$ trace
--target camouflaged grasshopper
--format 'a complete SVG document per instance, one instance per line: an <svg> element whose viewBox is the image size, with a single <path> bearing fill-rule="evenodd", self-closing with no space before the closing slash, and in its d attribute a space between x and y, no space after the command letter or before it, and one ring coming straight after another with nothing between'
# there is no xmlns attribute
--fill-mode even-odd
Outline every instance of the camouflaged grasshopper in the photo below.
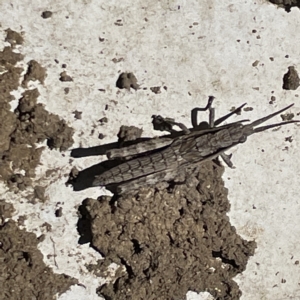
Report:
<svg viewBox="0 0 300 300"><path fill-rule="evenodd" d="M221 156L225 163L232 168L231 156L224 152L236 145L245 142L248 136L272 128L282 125L299 122L295 120L286 121L256 128L255 127L290 108L293 104L263 118L257 120L247 125L242 124L248 120L243 120L216 127L232 115L240 111L245 104L242 105L230 113L215 121L214 118L214 108L212 108L212 104L214 97L210 96L206 108L193 108L192 115L192 122L193 128L189 129L183 124L178 123L171 119L163 118L160 116L153 116L154 129L170 131L171 135L152 139L126 147L110 150L107 154L108 159L125 159L125 161L117 166L110 169L95 177L93 186L107 186L105 187L117 186L117 190L119 194L131 191L136 190L142 186L154 185L160 182L167 182L171 181L185 173L188 169L196 167L208 160ZM197 112L209 110L209 122L197 124ZM178 126L183 130L178 132L173 129L174 124Z"/></svg>

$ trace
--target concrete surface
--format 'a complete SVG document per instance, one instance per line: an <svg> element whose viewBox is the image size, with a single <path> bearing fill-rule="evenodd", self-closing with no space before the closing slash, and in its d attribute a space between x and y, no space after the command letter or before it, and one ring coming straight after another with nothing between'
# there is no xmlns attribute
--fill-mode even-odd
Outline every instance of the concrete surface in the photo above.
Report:
<svg viewBox="0 0 300 300"><path fill-rule="evenodd" d="M25 56L27 61L34 59L47 68L48 76L43 86L38 86L41 95L38 100L46 105L46 109L61 116L76 130L74 147L89 147L114 141L121 124L143 127L145 135L153 136L150 120L152 113L168 116L185 123L189 122L190 110L196 106L205 106L208 95L214 95L217 114L222 116L232 107L246 102L255 110L243 113L243 117L253 119L267 114L294 102L295 106L291 111L300 113L298 91L286 91L282 89L282 78L288 67L292 65L299 68L300 54L299 20L300 12L296 7L289 14L266 1L134 1L53 1L5 0L0 2L1 20L1 48L5 28L24 32L25 44L19 49ZM300 299L300 246L298 241L300 233L300 207L298 194L300 166L298 150L300 139L299 126L293 125L252 136L247 142L233 150L234 170L227 169L224 179L229 190L229 195L232 206L230 216L239 233L248 239L255 239L258 244L255 256L251 258L245 272L236 278L243 292L242 300L266 299L270 300ZM88 273L84 265L101 257L86 245L77 245L78 235L76 229L77 207L85 197L96 197L106 190L95 188L76 193L63 185L72 166L81 169L92 165L104 157L79 158L69 165L69 151L63 156L60 152L47 150L43 152L42 163L38 171L38 178L42 178L45 170L57 168L56 179L46 183L49 200L46 204L30 205L7 192L6 199L14 204L17 211L15 219L20 215L27 214L26 229L39 234L41 230L40 225L46 221L52 225L51 237L55 243L57 268L52 257L47 260L47 254L53 254L53 245L49 234L41 246L47 264L59 273L65 273L79 279L87 288L75 287L58 299L62 300L81 299L99 299L95 293L99 280ZM119 71L132 71L147 90L116 90L115 85ZM106 139L99 141L97 135L91 136L90 130L105 115L110 122L95 129L104 134ZM73 77L73 82L56 84L63 63L67 64L67 73ZM53 212L58 201L63 201L63 217L56 219ZM153 86L168 86L159 94L154 94L148 89ZM209 296L189 293L188 299L209 299ZM48 10L54 12L50 19L42 19L41 12ZM82 119L77 121L72 113L75 109L82 112ZM285 142L286 136L293 136L293 143ZM65 96L64 87L70 87L70 93ZM276 97L275 104L269 104L272 95ZM114 64L114 58L123 60ZM257 67L251 65L258 60Z"/></svg>

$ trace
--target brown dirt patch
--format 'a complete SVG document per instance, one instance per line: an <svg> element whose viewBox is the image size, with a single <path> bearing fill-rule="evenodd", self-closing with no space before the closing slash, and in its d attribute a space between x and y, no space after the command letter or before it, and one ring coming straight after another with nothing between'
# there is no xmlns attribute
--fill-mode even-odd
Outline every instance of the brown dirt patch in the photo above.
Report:
<svg viewBox="0 0 300 300"><path fill-rule="evenodd" d="M42 237L37 238L35 234L19 229L16 223L12 221L8 221L4 225L0 227L0 259L2 263L0 282L2 299L11 299L18 300L29 299L50 300L55 299L55 294L61 294L68 290L70 286L79 283L76 279L70 277L64 274L54 274L51 268L47 267L43 261L43 254L36 248Z"/></svg>
<svg viewBox="0 0 300 300"><path fill-rule="evenodd" d="M177 185L159 191L152 188L143 189L135 196L100 197L98 200L90 199L85 200L79 210L82 217L78 224L78 228L81 234L81 241L90 241L92 246L104 256L105 260L93 267L95 274L105 276L106 267L113 261L121 266L114 279L111 283L99 287L97 293L107 299L121 300L128 299L151 299L156 300L183 299L188 290L200 292L208 291L217 299L239 299L242 293L232 278L245 269L249 256L253 255L256 243L243 240L236 232L235 228L229 224L229 219L226 215L230 208L226 188L221 177L224 171L223 167L216 166L212 161L202 165L200 170L192 170L187 184Z"/></svg>
<svg viewBox="0 0 300 300"><path fill-rule="evenodd" d="M15 66L20 61L25 57L12 51L14 46L23 42L23 38L18 33L8 29L6 40L10 42L13 47L5 47L0 53L0 66L2 73L0 77L0 157L1 161L0 178L7 182L10 188L24 190L28 186L32 184L31 178L35 176L35 169L39 162L43 147L37 147L36 144L46 140L49 148L56 148L62 150L68 149L73 143L73 129L67 126L66 122L57 116L46 111L43 105L37 102L39 95L38 89L29 90L25 90L20 99L17 107L13 113L9 102L15 98L9 94L12 91L18 89L20 76L23 69ZM35 61L31 60L28 64L27 70L22 81L22 86L26 88L30 80L42 82L43 84L46 77L46 70ZM25 175L20 174L15 170L25 170Z"/></svg>
<svg viewBox="0 0 300 300"><path fill-rule="evenodd" d="M20 61L24 59L23 55L14 52L15 47L23 43L23 37L17 32L7 29L6 41L10 43L12 47L5 47L0 53L0 137L0 180L4 181L10 189L17 193L33 185L32 179L35 175L35 169L39 162L43 147L36 146L38 143L47 140L48 147L65 150L71 146L73 142L72 135L74 130L67 126L66 122L55 115L47 112L42 104L36 103L40 93L37 89L27 90L28 83L32 80L43 83L46 77L46 70L37 62L33 60L29 62L24 78L20 78L23 69L15 66ZM37 238L35 234L19 229L16 223L12 220L6 221L14 210L13 206L0 199L0 247L1 273L0 277L1 299L34 299L47 300L54 299L56 294L62 294L72 285L77 283L77 280L64 274L54 274L51 268L47 267L43 261L43 255L37 248L38 242L42 240L43 236ZM21 80L21 85L25 90L18 102L17 108L12 112L10 102L15 98L9 93L18 89ZM33 197L42 201L46 201L44 195L45 187L37 185L33 187L34 193ZM27 216L19 216L19 225L23 223Z"/></svg>

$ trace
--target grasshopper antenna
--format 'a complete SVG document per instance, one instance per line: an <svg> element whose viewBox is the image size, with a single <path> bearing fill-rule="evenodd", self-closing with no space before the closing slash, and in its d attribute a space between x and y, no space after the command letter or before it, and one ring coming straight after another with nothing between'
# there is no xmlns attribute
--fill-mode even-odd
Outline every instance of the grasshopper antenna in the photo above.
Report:
<svg viewBox="0 0 300 300"><path fill-rule="evenodd" d="M288 109L294 105L295 104L292 104L274 113L262 118L257 120L246 126L252 128L252 134L259 132L260 132L276 127L292 123L296 123L300 122L299 120L296 120L286 121L274 124L264 126L256 128L253 128L254 127L259 125L263 123L277 115Z"/></svg>

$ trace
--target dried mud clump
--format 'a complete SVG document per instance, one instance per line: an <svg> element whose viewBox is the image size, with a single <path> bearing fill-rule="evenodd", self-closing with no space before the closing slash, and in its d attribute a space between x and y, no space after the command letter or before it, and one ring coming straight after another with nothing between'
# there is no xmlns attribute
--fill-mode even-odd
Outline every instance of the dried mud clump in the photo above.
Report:
<svg viewBox="0 0 300 300"><path fill-rule="evenodd" d="M11 203L7 203L3 200L0 199L0 226L2 226L3 225L6 218L10 218L12 214L15 210L12 204Z"/></svg>
<svg viewBox="0 0 300 300"><path fill-rule="evenodd" d="M187 184L171 186L167 189L159 190L152 188L142 189L134 196L127 196L101 197L97 200L89 199L85 200L79 210L82 217L78 224L78 228L84 240L90 241L92 246L104 256L103 269L111 262L117 263L125 271L116 273L115 277L111 283L99 287L97 293L107 299L122 300L136 299L159 300L184 299L188 290L199 292L208 291L217 299L235 300L240 298L241 292L232 278L245 269L249 256L253 255L256 244L244 240L239 236L226 215L230 208L227 196L227 191L221 177L225 168L217 166L211 161L202 165L200 170L191 173ZM104 269L94 273L104 273Z"/></svg>
<svg viewBox="0 0 300 300"><path fill-rule="evenodd" d="M136 90L139 89L139 84L137 84L137 79L133 73L121 73L116 83L116 87L120 88L121 89L125 89L123 88L130 90L130 88L132 88Z"/></svg>
<svg viewBox="0 0 300 300"><path fill-rule="evenodd" d="M24 91L14 112L11 111L10 101L15 98L9 93L18 89L19 85L20 76L23 69L15 66L15 64L23 59L22 54L14 53L12 48L23 42L23 38L17 33L9 29L6 30L7 35L6 40L10 42L12 47L5 47L0 53L0 116L1 120L0 125L0 178L8 183L9 187L15 187L22 190L31 184L31 179L35 174L35 169L39 162L41 153L43 149L36 144L47 140L47 144L51 149L55 148L62 151L68 149L73 143L73 129L67 126L66 122L55 115L47 112L42 104L38 104L37 100L39 93L37 89L29 90ZM28 68L26 73L22 82L22 86L26 88L30 80L37 80L43 84L46 76L46 71L38 62L31 60L28 64ZM21 169L25 173L20 173Z"/></svg>
<svg viewBox="0 0 300 300"><path fill-rule="evenodd" d="M19 104L15 111L15 113L19 121L16 131L12 135L13 141L20 144L26 142L31 145L46 140L51 150L55 148L64 151L72 145L73 141L72 137L73 133L73 129L67 126L66 122L62 120L56 115L47 112L42 104L37 104L37 100L39 93L37 89L25 91L22 95L22 97L19 101ZM24 135L25 130L26 135L22 137L21 135Z"/></svg>
<svg viewBox="0 0 300 300"><path fill-rule="evenodd" d="M117 136L118 136L118 142L120 145L121 146L124 142L128 141L132 141L137 139L141 137L143 130L134 126L128 126L122 125Z"/></svg>
<svg viewBox="0 0 300 300"><path fill-rule="evenodd" d="M68 82L73 81L73 78L72 77L68 75L66 71L62 71L64 72L60 73L60 77L59 80L63 82Z"/></svg>
<svg viewBox="0 0 300 300"><path fill-rule="evenodd" d="M45 11L43 12L42 12L41 16L43 17L41 18L48 19L46 18L51 18L52 14L54 14L50 11Z"/></svg>
<svg viewBox="0 0 300 300"><path fill-rule="evenodd" d="M150 87L150 89L153 93L158 94L162 93L161 92L161 87L159 86L155 86L157 87Z"/></svg>
<svg viewBox="0 0 300 300"><path fill-rule="evenodd" d="M39 63L34 60L32 60L28 62L28 68L26 74L24 75L24 79L22 83L23 88L24 87L27 87L29 81L34 81L38 80L39 81L43 84L46 77L46 71Z"/></svg>
<svg viewBox="0 0 300 300"><path fill-rule="evenodd" d="M43 261L43 256L37 248L38 240L34 233L30 233L19 229L16 223L12 221L9 221L0 227L0 251L1 269L0 282L2 299L37 299L50 300L55 299L55 295L64 293L73 285L78 283L77 279L68 276L64 274L54 274L51 268L47 267Z"/></svg>
<svg viewBox="0 0 300 300"><path fill-rule="evenodd" d="M11 44L11 46L19 45L23 44L24 40L22 36L19 33L8 28L6 31L5 29L6 35L5 41Z"/></svg>
<svg viewBox="0 0 300 300"><path fill-rule="evenodd" d="M289 67L288 68L288 72L284 75L283 80L283 89L288 90L295 90L299 87L300 83L299 75L298 74L295 68L296 67L291 66Z"/></svg>

